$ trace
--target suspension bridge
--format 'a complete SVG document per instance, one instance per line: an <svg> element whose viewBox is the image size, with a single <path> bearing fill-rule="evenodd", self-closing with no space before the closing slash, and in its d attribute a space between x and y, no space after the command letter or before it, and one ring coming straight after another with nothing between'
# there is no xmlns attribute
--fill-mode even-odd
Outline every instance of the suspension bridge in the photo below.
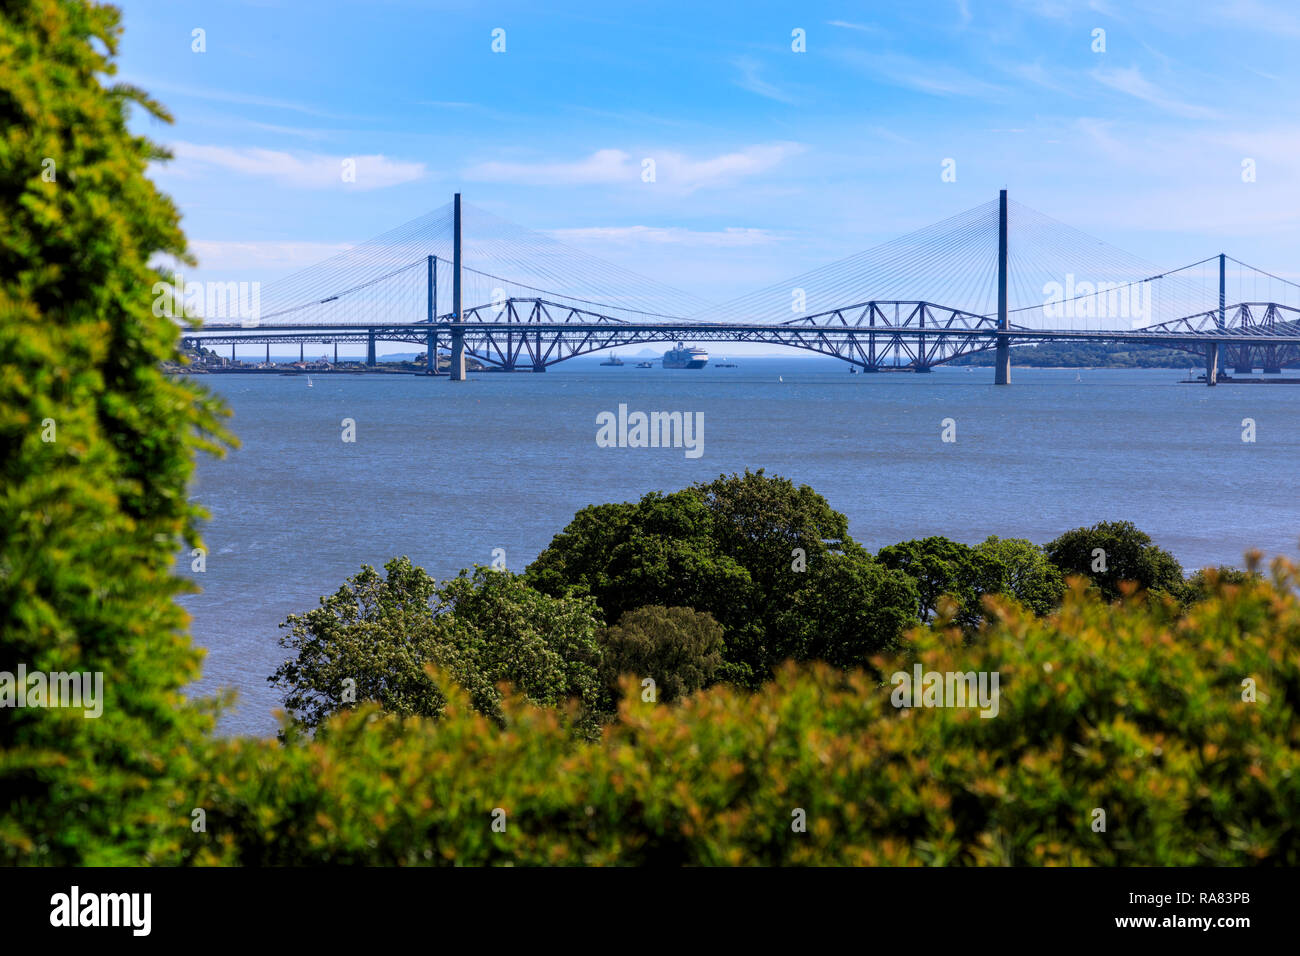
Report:
<svg viewBox="0 0 1300 956"><path fill-rule="evenodd" d="M646 343L722 342L776 345L838 358L867 372L906 370L922 372L973 352L992 351L996 384L1010 384L1015 345L1046 341L1156 344L1186 352L1205 367L1206 385L1215 386L1221 367L1274 374L1300 362L1300 285L1221 254L1162 273L1146 262L1015 202L1003 189L998 199L836 262L725 303L712 303L476 209L455 196L449 205L275 283L260 292L258 306L229 320L213 314L183 332L184 347L249 346L296 344L334 345L364 343L369 366L377 364L377 342L411 343L423 347L426 373L438 374L440 353L449 355L449 380L465 381L468 357L500 370L539 372L573 357ZM463 228L470 209L474 229Z"/></svg>

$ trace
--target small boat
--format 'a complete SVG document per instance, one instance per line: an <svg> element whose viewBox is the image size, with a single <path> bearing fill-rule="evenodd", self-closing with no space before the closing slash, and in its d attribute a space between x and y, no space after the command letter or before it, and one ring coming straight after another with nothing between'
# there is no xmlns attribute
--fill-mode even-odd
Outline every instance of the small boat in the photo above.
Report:
<svg viewBox="0 0 1300 956"><path fill-rule="evenodd" d="M778 377L778 381L783 383L783 378L784 377L780 376Z"/></svg>
<svg viewBox="0 0 1300 956"><path fill-rule="evenodd" d="M653 368L653 362L649 361L643 361L638 363L637 364L636 368Z"/></svg>
<svg viewBox="0 0 1300 956"><path fill-rule="evenodd" d="M307 387L309 388L313 387L313 384L310 375L308 375L307 382Z"/></svg>
<svg viewBox="0 0 1300 956"><path fill-rule="evenodd" d="M605 366L623 366L624 362L615 354L611 354L608 358L601 362L600 365Z"/></svg>

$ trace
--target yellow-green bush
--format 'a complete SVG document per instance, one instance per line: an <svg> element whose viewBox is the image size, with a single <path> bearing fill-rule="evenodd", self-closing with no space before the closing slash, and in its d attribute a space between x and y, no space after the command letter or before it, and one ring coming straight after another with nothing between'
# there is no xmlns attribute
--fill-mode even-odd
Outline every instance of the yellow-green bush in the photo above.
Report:
<svg viewBox="0 0 1300 956"><path fill-rule="evenodd" d="M989 604L989 626L972 645L944 627L912 634L914 656L877 662L886 675L919 662L926 671L997 671L1002 689L997 718L958 708L895 709L889 691L861 673L787 667L755 694L718 686L673 705L643 703L635 692L625 696L620 719L595 744L574 743L556 712L515 702L503 729L459 700L439 722L389 718L367 708L335 718L326 736L289 743L237 741L221 747L186 800L208 812L208 832L196 834L178 817L177 851L189 862L524 864L1296 864L1300 859L1296 830L1300 783L1297 765L1300 628L1296 569L1279 565L1272 580L1214 586L1207 600L1180 617L1171 605L1138 600L1109 606L1075 586L1058 614L1042 619L1009 605ZM1094 809L1105 810L1106 832L1093 831ZM505 833L491 828L496 808L505 811ZM1254 681L1256 701L1243 701L1244 679ZM806 813L806 833L792 827L799 809Z"/></svg>

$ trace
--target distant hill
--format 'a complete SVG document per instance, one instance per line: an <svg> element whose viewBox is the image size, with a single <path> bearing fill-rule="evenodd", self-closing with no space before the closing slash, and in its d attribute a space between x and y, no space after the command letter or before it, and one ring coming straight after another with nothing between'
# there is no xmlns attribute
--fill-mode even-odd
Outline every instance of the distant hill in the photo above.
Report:
<svg viewBox="0 0 1300 956"><path fill-rule="evenodd" d="M1204 361L1191 353L1153 345L1131 344L1098 344L1071 342L1046 342L1038 344L1013 348L1011 354L1012 364L1027 367L1171 368L1182 369L1199 366ZM955 366L993 366L994 352L989 350L964 356L949 363Z"/></svg>

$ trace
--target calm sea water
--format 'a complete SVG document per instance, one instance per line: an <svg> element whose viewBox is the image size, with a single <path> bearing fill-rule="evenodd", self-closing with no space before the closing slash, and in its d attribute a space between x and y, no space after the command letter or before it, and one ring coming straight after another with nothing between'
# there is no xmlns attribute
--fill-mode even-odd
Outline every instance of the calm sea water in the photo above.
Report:
<svg viewBox="0 0 1300 956"><path fill-rule="evenodd" d="M793 359L740 359L740 368L676 371L568 363L543 374L479 374L463 385L409 376L316 376L310 390L300 376L211 376L202 380L226 398L242 446L223 460L202 460L192 494L209 509L207 572L180 565L204 590L183 600L193 615L192 633L208 654L198 691L234 686L240 702L221 724L226 733L271 734L279 699L265 679L284 658L277 625L290 613L308 610L363 565L406 554L439 578L504 552L508 568L520 570L588 503L633 500L651 490L672 490L725 473L761 468L812 486L848 517L852 535L870 547L937 533L973 543L993 534L1045 542L1067 529L1104 520L1131 519L1189 567L1240 562L1247 548L1295 555L1300 527L1300 497L1295 492L1300 435L1300 386L1197 386L1176 384L1182 370L1015 370L1011 388L992 387L992 369L940 369L931 374L850 375L840 362ZM688 459L682 449L598 448L595 416L622 403L630 410L704 413L704 455ZM956 443L940 440L946 418L955 419ZM341 441L344 418L355 420L355 443ZM1246 417L1256 423L1257 441L1241 440Z"/></svg>

